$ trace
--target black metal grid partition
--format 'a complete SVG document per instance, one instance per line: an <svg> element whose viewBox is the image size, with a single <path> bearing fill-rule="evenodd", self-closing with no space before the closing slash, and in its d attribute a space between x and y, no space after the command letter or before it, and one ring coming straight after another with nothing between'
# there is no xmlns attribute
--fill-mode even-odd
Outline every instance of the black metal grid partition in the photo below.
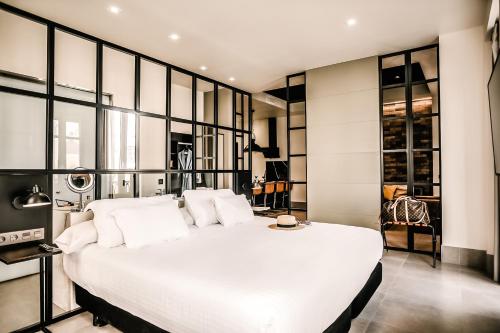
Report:
<svg viewBox="0 0 500 333"><path fill-rule="evenodd" d="M181 194L183 189L200 187L231 188L241 193L244 179L251 178L251 151L244 152L244 147L249 146L251 131L251 94L242 90L70 28L0 2L0 11L22 21L36 23L46 38L41 61L45 64L43 77L35 77L10 69L0 68L0 98L25 98L43 108L41 119L45 125L40 137L43 142L39 152L27 151L27 155L42 155L44 165L0 167L0 175L42 175L48 177L47 193L53 193L54 182L60 182L66 174L79 173L72 167L81 166L96 175L96 187L90 195L93 199L119 197L120 193L114 193L114 185L126 188L127 196L153 195L144 192L141 186L149 182L156 192ZM57 65L67 50L58 50L58 44L64 38L74 44L88 44L95 62L92 68L90 89L64 82L64 69L71 73L71 68ZM73 128L66 123L65 129L57 118L63 114L82 115L91 130L83 134L83 128ZM63 144L72 147L85 145L92 148L86 155L86 162L81 164L82 158L69 155L61 157L57 149ZM179 152L187 147L192 151L192 165L182 167ZM54 319L49 305L46 322L64 319L68 313ZM52 240L52 226L47 225L46 240ZM26 123L38 121L35 119L25 119ZM9 45L1 45L3 53ZM116 65L117 71L108 71ZM0 112L9 112L5 107ZM183 103L177 102L183 96ZM80 64L72 64L73 69ZM113 144L118 148L112 151ZM189 110L183 113L179 109ZM127 71L133 74L126 76Z"/></svg>
<svg viewBox="0 0 500 333"><path fill-rule="evenodd" d="M306 121L306 73L302 72L286 76L287 124L287 145L288 175L289 185L287 189L288 195L288 213L296 215L300 218L307 219L307 162Z"/></svg>
<svg viewBox="0 0 500 333"><path fill-rule="evenodd" d="M381 154L381 203L387 202L393 195L411 195L428 202L432 219L437 228L439 239L441 238L441 152L439 82L439 44L434 44L426 46L385 55L379 57L380 140ZM416 237L431 237L423 235L429 232L418 227L409 227L404 242L397 241L388 248L403 249L413 252L430 252L427 248L423 249L416 245Z"/></svg>

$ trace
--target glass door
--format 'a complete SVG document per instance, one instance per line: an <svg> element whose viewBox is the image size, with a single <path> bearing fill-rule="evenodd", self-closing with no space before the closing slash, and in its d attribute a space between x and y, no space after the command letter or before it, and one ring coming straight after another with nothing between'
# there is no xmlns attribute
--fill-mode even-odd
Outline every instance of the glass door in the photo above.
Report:
<svg viewBox="0 0 500 333"><path fill-rule="evenodd" d="M287 121L287 134L288 176L288 185L286 190L288 191L289 213L304 221L307 217L307 158L306 135L306 77L304 72L287 76L286 81Z"/></svg>
<svg viewBox="0 0 500 333"><path fill-rule="evenodd" d="M437 231L439 250L441 241L441 180L439 88L438 44L391 54L379 57L380 105L381 152L381 195L383 204L404 195L412 196L427 203L431 220ZM392 226L386 233L389 248L403 249L414 252L430 252L432 248L430 230L426 228L399 226Z"/></svg>

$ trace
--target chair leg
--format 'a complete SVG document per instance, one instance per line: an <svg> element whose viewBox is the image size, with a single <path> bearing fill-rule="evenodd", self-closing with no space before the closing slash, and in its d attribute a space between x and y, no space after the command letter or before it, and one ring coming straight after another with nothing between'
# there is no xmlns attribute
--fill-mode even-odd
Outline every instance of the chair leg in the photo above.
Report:
<svg viewBox="0 0 500 333"><path fill-rule="evenodd" d="M276 209L276 192L274 192L273 207L273 209Z"/></svg>
<svg viewBox="0 0 500 333"><path fill-rule="evenodd" d="M255 195L252 195L252 206L255 206Z"/></svg>
<svg viewBox="0 0 500 333"><path fill-rule="evenodd" d="M265 193L264 196L264 207L267 207L267 193Z"/></svg>

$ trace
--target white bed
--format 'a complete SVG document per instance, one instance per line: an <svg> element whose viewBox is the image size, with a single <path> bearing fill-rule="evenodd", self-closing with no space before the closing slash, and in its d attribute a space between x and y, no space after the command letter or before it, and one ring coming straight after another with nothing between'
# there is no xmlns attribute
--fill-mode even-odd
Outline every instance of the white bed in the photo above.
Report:
<svg viewBox="0 0 500 333"><path fill-rule="evenodd" d="M124 247L104 248L92 243L79 252L64 256L64 269L71 279L92 294L161 328L174 333L191 332L321 332L328 328L350 304L363 287L382 255L382 238L376 230L339 225L315 223L301 230L293 231L270 230L267 225L276 221L268 218L256 217L254 222L230 227L215 225L199 229L195 227L191 228L191 235L183 239L134 250Z"/></svg>

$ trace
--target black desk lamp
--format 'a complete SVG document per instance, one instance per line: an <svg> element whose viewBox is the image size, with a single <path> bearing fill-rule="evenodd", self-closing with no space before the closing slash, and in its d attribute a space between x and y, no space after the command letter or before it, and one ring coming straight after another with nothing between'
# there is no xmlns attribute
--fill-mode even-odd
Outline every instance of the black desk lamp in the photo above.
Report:
<svg viewBox="0 0 500 333"><path fill-rule="evenodd" d="M26 195L18 196L13 200L12 204L16 209L20 209L38 207L42 206L51 205L51 200L48 195L40 191L40 187L38 185L34 185L32 191Z"/></svg>

